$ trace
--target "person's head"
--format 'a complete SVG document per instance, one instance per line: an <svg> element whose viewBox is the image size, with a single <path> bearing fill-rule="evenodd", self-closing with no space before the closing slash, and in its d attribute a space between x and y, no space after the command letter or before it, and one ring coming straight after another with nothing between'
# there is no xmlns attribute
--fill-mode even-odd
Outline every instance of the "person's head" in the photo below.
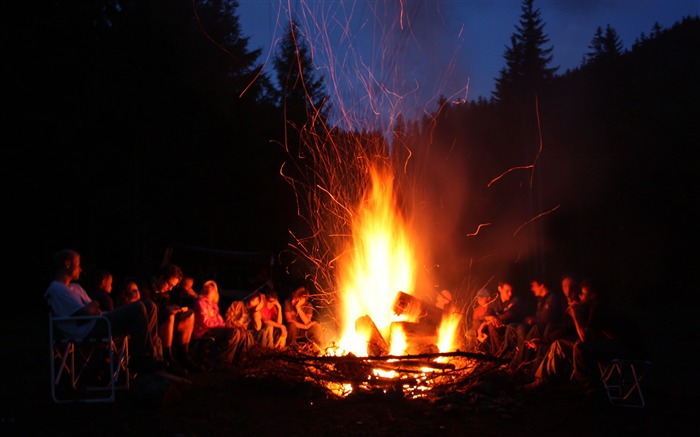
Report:
<svg viewBox="0 0 700 437"><path fill-rule="evenodd" d="M220 297L217 283L213 280L207 280L203 285L200 291L199 295L203 296L213 303L218 304Z"/></svg>
<svg viewBox="0 0 700 437"><path fill-rule="evenodd" d="M155 279L154 284L155 291L158 293L167 293L177 286L183 277L182 271L180 267L174 264L167 264L162 266L158 274Z"/></svg>
<svg viewBox="0 0 700 437"><path fill-rule="evenodd" d="M246 307L251 310L259 311L264 303L264 295L260 291L256 290L244 298L244 302L246 303Z"/></svg>
<svg viewBox="0 0 700 437"><path fill-rule="evenodd" d="M541 278L535 278L531 280L530 286L531 290L536 297L543 297L547 295L548 291L545 281Z"/></svg>
<svg viewBox="0 0 700 437"><path fill-rule="evenodd" d="M305 302L307 301L310 295L308 289L304 286L300 286L298 287L292 291L291 296L292 303Z"/></svg>
<svg viewBox="0 0 700 437"><path fill-rule="evenodd" d="M56 279L59 279L71 281L77 281L80 277L82 270L80 262L80 254L76 251L72 249L62 249L55 253L52 259L51 266Z"/></svg>
<svg viewBox="0 0 700 437"><path fill-rule="evenodd" d="M509 282L505 281L500 281L497 287L499 294L500 299L502 302L506 302L511 299L513 293L513 289L511 284Z"/></svg>
<svg viewBox="0 0 700 437"><path fill-rule="evenodd" d="M564 275L561 280L561 287L563 294L568 298L566 299L570 302L579 300L580 290L578 285L572 275Z"/></svg>
<svg viewBox="0 0 700 437"><path fill-rule="evenodd" d="M443 289L437 294L436 299L436 306L441 309L443 309L449 305L451 304L453 299L452 294L449 290L445 289Z"/></svg>
<svg viewBox="0 0 700 437"><path fill-rule="evenodd" d="M193 290L194 283L194 279L192 276L186 275L184 276L183 276L181 281L179 285L183 289L188 291Z"/></svg>
<svg viewBox="0 0 700 437"><path fill-rule="evenodd" d="M581 303L590 304L596 302L600 302L605 296L605 292L601 284L596 281L591 279L587 279L580 283L581 292L580 299Z"/></svg>
<svg viewBox="0 0 700 437"><path fill-rule="evenodd" d="M110 271L103 269L99 269L101 270L97 270L94 276L94 283L97 288L107 293L111 293L113 286L113 276Z"/></svg>
<svg viewBox="0 0 700 437"><path fill-rule="evenodd" d="M134 302L140 300L140 291L136 279L131 277L127 277L124 281L122 288L120 292L120 298L121 304L124 304Z"/></svg>
<svg viewBox="0 0 700 437"><path fill-rule="evenodd" d="M478 306L487 306L491 300L492 296L489 290L485 288L481 288L483 289L479 290L476 296L476 299Z"/></svg>
<svg viewBox="0 0 700 437"><path fill-rule="evenodd" d="M269 308L273 308L274 307L276 302L278 302L278 296L275 290L271 288L268 288L265 293L266 301L265 307Z"/></svg>

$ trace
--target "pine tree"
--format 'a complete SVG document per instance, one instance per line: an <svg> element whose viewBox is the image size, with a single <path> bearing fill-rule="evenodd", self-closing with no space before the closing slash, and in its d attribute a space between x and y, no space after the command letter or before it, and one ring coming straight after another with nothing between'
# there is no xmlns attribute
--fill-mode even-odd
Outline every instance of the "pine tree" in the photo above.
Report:
<svg viewBox="0 0 700 437"><path fill-rule="evenodd" d="M323 76L317 77L309 47L299 26L292 19L284 37L280 42L273 60L274 73L277 81L276 102L282 112L284 131L281 141L284 145L288 164L285 168L285 174L293 180L302 181L308 187L316 187L319 176L317 170L319 155L318 151L332 141L329 137L331 131L327 128L327 118L330 107Z"/></svg>
<svg viewBox="0 0 700 437"><path fill-rule="evenodd" d="M502 116L502 122L510 126L499 144L506 162L515 164L532 163L536 159L540 137L538 116L539 112L540 97L545 94L552 82L558 67L548 67L552 59L553 47L544 48L549 40L544 31L544 23L541 19L539 9L534 9L533 0L523 0L521 17L504 55L506 66L501 72L495 83L494 101ZM537 174L522 172L517 175L520 182L514 181L517 186L534 188L519 200L531 216L542 210ZM537 256L532 259L532 271L541 271L543 252L537 247L536 252ZM543 241L541 223L534 223L531 231L536 241ZM521 207L514 204L514 209Z"/></svg>
<svg viewBox="0 0 700 437"><path fill-rule="evenodd" d="M496 81L496 89L493 94L496 102L504 102L510 100L533 100L553 78L558 67L551 68L547 67L553 58L551 54L553 47L543 48L550 41L544 32L544 24L540 16L539 9L534 9L533 0L523 0L522 13L519 24L515 26L516 32L511 36L510 43L505 52L506 67L501 70Z"/></svg>
<svg viewBox="0 0 700 437"><path fill-rule="evenodd" d="M605 62L620 57L623 52L623 45L616 31L608 24L604 33L601 27L598 26L591 42L588 47L592 50L586 54L586 63L596 63Z"/></svg>
<svg viewBox="0 0 700 437"><path fill-rule="evenodd" d="M301 129L306 121L320 115L324 122L329 112L328 98L323 77L316 77L315 69L308 45L304 39L296 23L292 20L285 36L281 41L273 62L278 88L278 94L277 103L284 108L286 120Z"/></svg>

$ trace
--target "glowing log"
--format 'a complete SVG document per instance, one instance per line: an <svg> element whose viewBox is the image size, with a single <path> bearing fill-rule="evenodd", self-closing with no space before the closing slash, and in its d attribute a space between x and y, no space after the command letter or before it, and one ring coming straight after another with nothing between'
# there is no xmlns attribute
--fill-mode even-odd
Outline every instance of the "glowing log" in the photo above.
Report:
<svg viewBox="0 0 700 437"><path fill-rule="evenodd" d="M393 306L393 311L396 315L405 317L406 321L416 324L416 333L427 334L435 334L442 321L443 311L434 305L421 300L405 292L399 291L396 296Z"/></svg>
<svg viewBox="0 0 700 437"><path fill-rule="evenodd" d="M419 360L415 359L397 359L399 360L376 363L372 366L376 369L387 370L392 370L396 372L407 373L424 373L427 371L434 371L438 370L440 371L455 370L456 366L452 363L444 363L423 359Z"/></svg>
<svg viewBox="0 0 700 437"><path fill-rule="evenodd" d="M367 351L367 355L372 357L389 355L388 354L390 350L389 346L381 334L370 316L365 315L356 319L355 328L356 332L364 338L368 338Z"/></svg>

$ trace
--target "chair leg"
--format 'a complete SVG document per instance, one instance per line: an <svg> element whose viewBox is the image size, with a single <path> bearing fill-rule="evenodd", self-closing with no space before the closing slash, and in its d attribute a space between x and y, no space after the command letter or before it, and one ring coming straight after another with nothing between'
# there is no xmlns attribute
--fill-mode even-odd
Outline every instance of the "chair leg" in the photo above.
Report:
<svg viewBox="0 0 700 437"><path fill-rule="evenodd" d="M51 356L51 395L55 403L78 402L115 402L117 389L130 389L131 376L128 368L129 360L128 337L118 341L111 339L104 342L78 343L71 341L57 343L52 347ZM89 377L93 371L97 372L102 371L105 378L102 382L94 383ZM59 392L62 383L68 392ZM101 348L106 354L96 352Z"/></svg>
<svg viewBox="0 0 700 437"><path fill-rule="evenodd" d="M641 382L646 374L650 367L651 363L647 361L639 361L619 359L615 359L607 363L599 363L599 367L601 375L601 380L606 391L610 404L618 406L641 408L645 406L645 400L641 386Z"/></svg>

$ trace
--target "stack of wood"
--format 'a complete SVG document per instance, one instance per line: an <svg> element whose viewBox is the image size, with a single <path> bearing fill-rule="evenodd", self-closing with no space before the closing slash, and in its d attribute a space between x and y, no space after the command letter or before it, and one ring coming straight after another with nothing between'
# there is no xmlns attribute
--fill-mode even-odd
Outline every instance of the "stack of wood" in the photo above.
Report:
<svg viewBox="0 0 700 437"><path fill-rule="evenodd" d="M437 353L438 349L436 345L438 338L438 329L442 321L443 311L435 306L399 290L396 296L392 309L396 315L405 317L406 321L392 323L390 329L391 334L400 329L406 337L407 353L414 354ZM384 356L388 355L390 351L390 345L377 328L371 317L365 315L358 318L355 323L355 328L357 333L368 339L367 355L371 357Z"/></svg>

